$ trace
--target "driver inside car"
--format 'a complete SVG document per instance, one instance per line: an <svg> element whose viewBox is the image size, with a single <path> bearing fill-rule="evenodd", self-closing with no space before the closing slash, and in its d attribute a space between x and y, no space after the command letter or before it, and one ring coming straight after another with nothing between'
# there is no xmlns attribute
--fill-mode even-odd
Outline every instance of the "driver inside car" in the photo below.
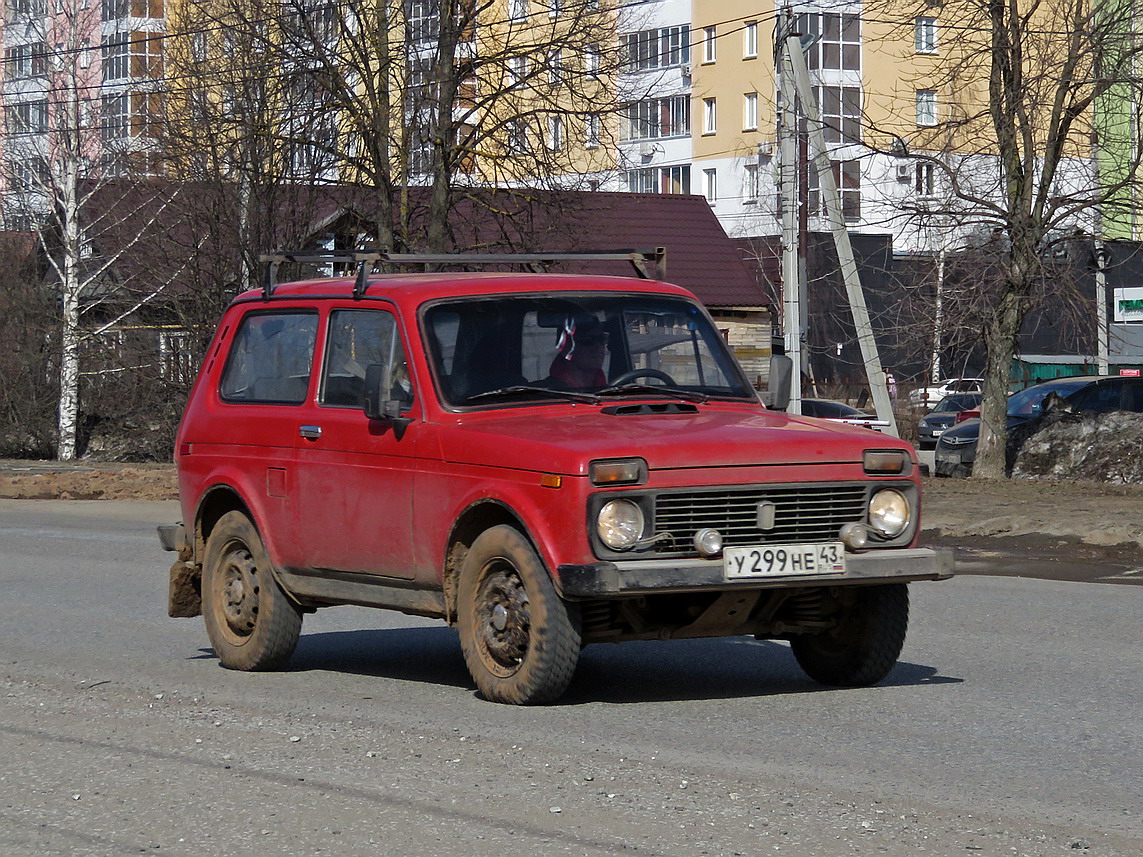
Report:
<svg viewBox="0 0 1143 857"><path fill-rule="evenodd" d="M603 368L608 352L608 335L594 315L578 321L569 320L561 332L557 354L549 367L549 376L543 383L556 389L577 390L596 390L606 385L606 377Z"/></svg>

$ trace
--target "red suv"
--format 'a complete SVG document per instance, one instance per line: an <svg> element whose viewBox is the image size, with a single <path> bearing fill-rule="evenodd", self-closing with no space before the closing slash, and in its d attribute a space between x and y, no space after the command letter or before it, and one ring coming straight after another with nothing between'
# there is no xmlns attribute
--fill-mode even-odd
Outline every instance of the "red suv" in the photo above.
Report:
<svg viewBox="0 0 1143 857"><path fill-rule="evenodd" d="M274 669L289 661L306 612L339 604L369 605L440 619L457 626L465 659L480 692L490 700L519 704L552 701L567 688L582 647L588 643L736 635L786 639L808 676L831 685L864 685L882 680L896 662L907 630L909 581L949 577L951 559L917 545L920 504L918 468L913 448L895 438L764 408L706 311L687 290L663 282L620 277L537 274L448 273L371 276L291 283L242 294L228 307L206 356L179 430L176 453L184 524L160 528L164 546L181 554L171 570L170 615L204 615L209 640L225 666L243 670Z"/></svg>

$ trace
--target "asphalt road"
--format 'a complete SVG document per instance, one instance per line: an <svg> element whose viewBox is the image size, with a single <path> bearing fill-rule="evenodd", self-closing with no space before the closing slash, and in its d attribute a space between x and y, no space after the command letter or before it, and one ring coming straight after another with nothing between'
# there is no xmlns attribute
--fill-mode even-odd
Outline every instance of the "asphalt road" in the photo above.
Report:
<svg viewBox="0 0 1143 857"><path fill-rule="evenodd" d="M167 555L158 550L153 525L176 516L173 503L0 501L0 655L4 674L0 747L0 855L365 855L796 855L1075 855L1135 857L1143 853L1143 735L1137 710L1143 695L1142 587L977 576L913 585L913 618L902 661L881 687L847 691L825 690L802 676L785 645L739 639L588 647L569 694L559 706L524 709L492 705L474 695L453 633L443 625L365 609L339 608L309 616L290 671L246 675L220 669L199 621L165 617Z"/></svg>

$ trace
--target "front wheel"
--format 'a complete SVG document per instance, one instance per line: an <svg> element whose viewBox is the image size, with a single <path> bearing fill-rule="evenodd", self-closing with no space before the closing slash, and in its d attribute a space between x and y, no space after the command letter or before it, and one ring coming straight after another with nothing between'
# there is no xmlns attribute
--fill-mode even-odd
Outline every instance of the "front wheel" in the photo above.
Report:
<svg viewBox="0 0 1143 857"><path fill-rule="evenodd" d="M904 643L908 622L909 602L907 585L902 583L855 587L843 591L836 625L819 633L794 635L790 639L792 651L799 664L810 678L827 685L855 687L871 685L885 678L897 661Z"/></svg>
<svg viewBox="0 0 1143 857"><path fill-rule="evenodd" d="M282 667L291 657L299 638L302 621L301 611L282 591L272 573L272 565L256 528L250 519L240 512L232 511L222 516L211 532L207 542L202 584L202 603L204 619L210 641L224 667L247 671L273 670Z"/></svg>
<svg viewBox="0 0 1143 857"><path fill-rule="evenodd" d="M528 540L514 527L500 525L483 532L473 543L463 562L457 592L457 620L463 656L479 691L490 701L520 705L550 702L562 694L570 682L578 660L581 642L577 609L559 596L545 567Z"/></svg>

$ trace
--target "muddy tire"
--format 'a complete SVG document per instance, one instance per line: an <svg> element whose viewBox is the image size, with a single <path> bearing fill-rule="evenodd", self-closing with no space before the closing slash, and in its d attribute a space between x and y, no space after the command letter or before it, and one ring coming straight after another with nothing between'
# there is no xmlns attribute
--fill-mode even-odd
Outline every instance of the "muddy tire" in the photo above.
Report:
<svg viewBox="0 0 1143 857"><path fill-rule="evenodd" d="M239 512L228 512L217 522L207 542L202 583L202 607L207 632L213 648L225 667L245 671L273 670L282 667L291 657L299 638L302 621L302 613L280 588L272 573L272 566L256 528L247 516Z"/></svg>
<svg viewBox="0 0 1143 857"><path fill-rule="evenodd" d="M544 565L527 539L513 527L500 525L483 532L473 543L461 568L457 593L457 622L464 659L480 693L490 701L520 705L550 702L560 696L571 681L581 649L577 608L561 600Z"/></svg>
<svg viewBox="0 0 1143 857"><path fill-rule="evenodd" d="M885 678L897 661L905 639L908 622L909 602L907 584L898 583L872 586L859 586L845 592L837 626L819 633L794 635L790 638L791 648L798 663L810 678L827 685L855 687L871 685Z"/></svg>

